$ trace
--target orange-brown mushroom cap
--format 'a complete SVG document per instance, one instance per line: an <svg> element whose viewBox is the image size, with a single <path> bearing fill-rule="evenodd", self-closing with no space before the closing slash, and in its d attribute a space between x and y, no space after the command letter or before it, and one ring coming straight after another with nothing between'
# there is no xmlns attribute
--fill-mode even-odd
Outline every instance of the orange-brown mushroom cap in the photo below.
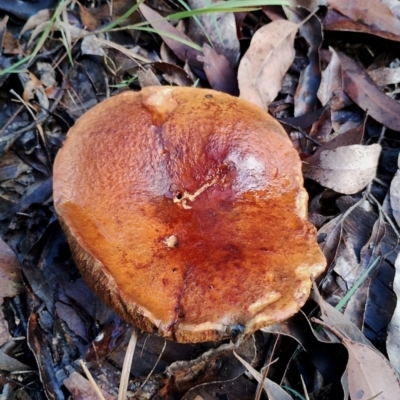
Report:
<svg viewBox="0 0 400 400"><path fill-rule="evenodd" d="M239 330L249 333L259 328L285 319L297 312L307 299L311 284L310 276L320 274L325 266L325 260L315 240L315 228L307 222L307 195L303 187L300 159L282 127L260 108L237 98L210 90L170 87L148 87L137 93L127 92L102 102L80 118L70 131L54 165L54 205L69 241L74 258L84 278L96 293L127 321L151 332L156 332L182 342L197 342L224 338Z"/></svg>

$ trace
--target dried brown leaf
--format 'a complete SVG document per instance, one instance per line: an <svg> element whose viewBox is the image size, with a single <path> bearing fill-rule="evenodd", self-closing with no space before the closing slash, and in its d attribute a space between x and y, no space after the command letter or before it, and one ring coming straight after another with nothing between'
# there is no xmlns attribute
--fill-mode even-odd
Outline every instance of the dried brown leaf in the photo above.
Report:
<svg viewBox="0 0 400 400"><path fill-rule="evenodd" d="M130 327L131 326L117 317L116 317L106 324L94 340L89 344L84 360L89 363L94 361L99 360L105 357L114 351L121 343L124 338L125 334ZM133 375L136 371L132 371ZM141 358L143 353L142 352L140 356ZM149 359L151 357L146 357Z"/></svg>
<svg viewBox="0 0 400 400"><path fill-rule="evenodd" d="M87 333L86 331L86 327L82 319L74 308L69 305L64 303L58 300L55 304L57 315L59 317L65 322L71 331L76 335L82 337L86 341L88 341Z"/></svg>
<svg viewBox="0 0 400 400"><path fill-rule="evenodd" d="M354 21L379 30L394 33L400 35L400 22L393 14L390 9L383 2L376 0L349 0L345 1L341 0L328 0L328 4L333 8Z"/></svg>
<svg viewBox="0 0 400 400"><path fill-rule="evenodd" d="M341 339L343 338L369 346L373 347L371 343L367 339L357 326L354 325L348 318L333 307L324 300L318 291L315 281L313 284L313 289L311 293L311 297L319 306L321 310L321 318L325 323L329 327L333 328L338 336L339 334Z"/></svg>
<svg viewBox="0 0 400 400"><path fill-rule="evenodd" d="M282 86L282 81L286 72L293 62L295 54L293 44L296 33L298 29L298 25L285 20L277 20L260 28L254 35L251 41L250 47L243 57L239 65L238 78L240 93L240 97L257 105L266 110L278 94Z"/></svg>
<svg viewBox="0 0 400 400"><path fill-rule="evenodd" d="M322 227L318 232L319 243L320 247L324 254L327 260L328 268L335 259L337 254L337 250L339 243L343 221L343 215L339 215L334 218L324 225Z"/></svg>
<svg viewBox="0 0 400 400"><path fill-rule="evenodd" d="M5 297L12 297L24 291L24 287L23 287L19 269L19 263L15 254L5 242L0 237L0 346L6 342L11 338L8 331L8 325L4 318L1 306Z"/></svg>
<svg viewBox="0 0 400 400"><path fill-rule="evenodd" d="M305 351L312 364L316 367L323 377L325 381L334 382L338 382L343 375L347 361L347 355L343 346L333 343L313 328L307 316L301 311L290 318L280 323L262 328L263 332L289 336L299 344Z"/></svg>
<svg viewBox="0 0 400 400"><path fill-rule="evenodd" d="M21 160L16 154L10 152L3 155L0 159L0 182L12 179L16 179L23 173L31 170L30 166Z"/></svg>
<svg viewBox="0 0 400 400"><path fill-rule="evenodd" d="M5 36L7 32L7 25L9 18L9 17L7 14L5 17L0 20L0 54L2 54L2 49L4 46L4 44L3 44Z"/></svg>
<svg viewBox="0 0 400 400"><path fill-rule="evenodd" d="M14 371L27 371L32 370L32 368L11 357L4 352L4 351L0 349L0 370L3 371L13 372Z"/></svg>
<svg viewBox="0 0 400 400"><path fill-rule="evenodd" d="M168 83L177 85L178 86L192 86L194 82L190 78L189 76L183 68L177 65L166 62L158 62L151 65L160 72L161 72L163 77Z"/></svg>
<svg viewBox="0 0 400 400"><path fill-rule="evenodd" d="M340 60L336 52L332 51L332 56L330 62L327 67L322 73L321 83L317 93L318 98L324 106L329 102L332 110L335 111L340 109L352 103L348 97L343 91L342 80L342 76L340 64Z"/></svg>
<svg viewBox="0 0 400 400"><path fill-rule="evenodd" d="M13 36L10 31L6 31L4 35L3 44L3 53L6 54L10 54L19 55L17 54L23 55L24 53L18 39L14 37Z"/></svg>
<svg viewBox="0 0 400 400"><path fill-rule="evenodd" d="M352 399L369 400L369 399L384 400L392 400L400 398L400 384L399 379L394 370L385 357L375 349L363 344L342 337L342 342L346 347L349 354L349 359L347 369L350 394Z"/></svg>
<svg viewBox="0 0 400 400"><path fill-rule="evenodd" d="M334 10L329 10L323 22L324 30L331 31L359 32L366 33L385 38L391 40L396 41L400 41L400 35L397 35L391 32L383 31L375 29L371 26L367 26L361 23L355 21Z"/></svg>
<svg viewBox="0 0 400 400"><path fill-rule="evenodd" d="M188 36L202 47L206 44L211 45L217 54L222 56L228 61L231 68L237 66L240 54L240 44L237 35L237 31L234 14L229 12L223 13L210 13L197 16L197 21L192 17L188 23ZM221 0L188 0L189 6L193 9L203 8L219 2Z"/></svg>
<svg viewBox="0 0 400 400"><path fill-rule="evenodd" d="M216 50L205 44L203 47L204 56L198 56L197 59L204 63L204 70L211 87L216 90L234 95L238 94L236 71L231 66L228 60L221 54L217 54Z"/></svg>
<svg viewBox="0 0 400 400"><path fill-rule="evenodd" d="M371 210L368 201L362 200L357 208L347 216L343 223L340 242L337 253L334 270L343 280L348 289L351 288L364 270L360 271L360 263L361 251L370 238L370 233L378 216Z"/></svg>
<svg viewBox="0 0 400 400"><path fill-rule="evenodd" d="M300 23L308 17L309 12L302 8L294 7L287 10L288 19L292 22L300 24L299 31L299 35L305 39L309 45L307 53L308 63L305 68L301 70L299 83L296 92L294 100L294 116L304 115L314 111L317 103L317 93L321 78L321 74L319 54L319 49L322 43L323 35L321 22L318 17L314 15L303 24Z"/></svg>
<svg viewBox="0 0 400 400"><path fill-rule="evenodd" d="M83 55L95 55L103 57L107 53L103 50L103 46L101 42L97 39L95 35L89 35L84 38L83 39L81 43L81 51Z"/></svg>
<svg viewBox="0 0 400 400"><path fill-rule="evenodd" d="M262 7L262 10L267 17L272 21L281 20L285 20L287 19L284 11L282 7L281 6L273 5L269 5L271 6L266 6ZM297 6L296 4L292 4L293 7Z"/></svg>
<svg viewBox="0 0 400 400"><path fill-rule="evenodd" d="M46 397L50 399L63 399L64 395L61 389L61 382L59 382L56 376L55 363L51 347L47 333L41 325L40 321L40 317L37 312L33 311L29 317L28 326L28 344L35 358L39 371Z"/></svg>
<svg viewBox="0 0 400 400"><path fill-rule="evenodd" d="M79 13L82 24L89 31L93 31L98 28L101 24L100 18L96 18L96 14L95 14L90 10L83 6L78 2L79 9Z"/></svg>
<svg viewBox="0 0 400 400"><path fill-rule="evenodd" d="M389 85L396 84L400 83L400 68L389 68L383 67L370 71L367 72L378 87L383 87Z"/></svg>
<svg viewBox="0 0 400 400"><path fill-rule="evenodd" d="M378 143L369 146L355 145L339 147L333 150L324 150L319 153L317 158L313 156L307 159L308 163L304 165L303 171L305 176L314 180L324 186L332 189L340 193L349 194L353 194L358 192L367 186L375 176L379 158L381 151L381 147Z"/></svg>
<svg viewBox="0 0 400 400"><path fill-rule="evenodd" d="M163 40L172 50L179 59L183 61L188 61L190 65L196 66L201 68L201 63L197 60L197 56L202 55L199 51L187 45L162 34L162 32L166 32L182 39L190 42L191 39L163 18L160 14L144 4L139 5L140 11L153 28L160 31L160 34Z"/></svg>
<svg viewBox="0 0 400 400"><path fill-rule="evenodd" d="M26 101L32 100L39 90L40 91L44 91L41 81L32 73L30 71L24 80L25 82L24 86L23 99Z"/></svg>
<svg viewBox="0 0 400 400"><path fill-rule="evenodd" d="M325 143L325 142L329 141L329 138L332 131L332 121L331 117L332 115L332 111L330 107L326 106L323 111L319 119L313 123L309 135L321 143Z"/></svg>
<svg viewBox="0 0 400 400"><path fill-rule="evenodd" d="M140 86L142 88L150 86L161 86L160 82L155 74L151 69L152 68L148 68L143 71L144 70L138 70L138 73L137 73Z"/></svg>
<svg viewBox="0 0 400 400"><path fill-rule="evenodd" d="M236 358L233 353L234 349L243 358L251 364L255 361L257 346L255 337L252 335L241 342L239 346L235 348L234 343L223 344L206 352L196 359L188 361L177 361L172 363L167 369L163 377L164 382L161 388L157 393L160 398L170 398L172 394L177 398L181 398L183 394L192 388L211 382L221 382L235 379L245 372L245 368Z"/></svg>
<svg viewBox="0 0 400 400"><path fill-rule="evenodd" d="M400 131L400 104L380 91L366 71L362 66L353 60L341 53L337 52L342 68L343 89L354 102L376 120L385 126L396 131Z"/></svg>
<svg viewBox="0 0 400 400"><path fill-rule="evenodd" d="M357 256L360 260L357 264L356 268L351 272L351 280L346 281L349 288L353 286L354 282L357 281L373 262L380 254L380 243L384 237L386 229L382 214L378 217L373 225L371 234L368 240L364 244L363 242L371 230L371 223L373 219L373 213L372 218L365 218L370 221L365 224L364 221L358 221L359 226L353 237L353 242L357 244L357 251L362 244L363 247ZM363 328L365 320L365 315L368 298L370 303L375 302L370 297L370 287L373 279L371 274L354 293L347 304L344 314L350 318L353 323L361 329ZM389 308L389 299L386 299L386 308Z"/></svg>

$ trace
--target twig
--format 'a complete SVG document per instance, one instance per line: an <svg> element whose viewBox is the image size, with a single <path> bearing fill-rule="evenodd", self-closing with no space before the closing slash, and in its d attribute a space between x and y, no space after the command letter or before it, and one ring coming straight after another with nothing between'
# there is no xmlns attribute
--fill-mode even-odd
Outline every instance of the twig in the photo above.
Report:
<svg viewBox="0 0 400 400"><path fill-rule="evenodd" d="M80 358L79 362L87 378L88 379L99 398L101 400L105 400L105 399L100 389L96 383L88 368L86 366L84 362Z"/></svg>
<svg viewBox="0 0 400 400"><path fill-rule="evenodd" d="M145 385L152 375L160 360L165 350L167 342L164 339L164 344L162 349L153 367L143 382L133 395L132 397L135 398L135 396ZM147 341L147 338L146 339Z"/></svg>
<svg viewBox="0 0 400 400"><path fill-rule="evenodd" d="M128 345L123 364L120 383L118 396L118 400L126 400L128 386L129 382L130 372L133 359L133 355L135 350L136 345L138 336L138 331L136 327L133 327L132 335L131 336Z"/></svg>

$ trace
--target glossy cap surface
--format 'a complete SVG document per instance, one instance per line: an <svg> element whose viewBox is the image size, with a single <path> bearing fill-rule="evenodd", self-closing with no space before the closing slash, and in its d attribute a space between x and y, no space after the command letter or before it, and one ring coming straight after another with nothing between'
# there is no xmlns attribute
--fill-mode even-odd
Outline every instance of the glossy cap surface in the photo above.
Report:
<svg viewBox="0 0 400 400"><path fill-rule="evenodd" d="M315 228L307 222L307 195L303 187L300 159L282 127L270 116L258 107L237 98L210 90L170 87L150 87L138 92L127 92L102 102L81 117L71 129L54 165L54 204L63 227L67 234L75 260L84 278L98 295L126 320L150 332L156 332L182 342L195 342L225 338L238 331L251 332L259 328L285 319L297 312L307 299L311 285L310 276L320 274L325 266L325 260L315 240Z"/></svg>

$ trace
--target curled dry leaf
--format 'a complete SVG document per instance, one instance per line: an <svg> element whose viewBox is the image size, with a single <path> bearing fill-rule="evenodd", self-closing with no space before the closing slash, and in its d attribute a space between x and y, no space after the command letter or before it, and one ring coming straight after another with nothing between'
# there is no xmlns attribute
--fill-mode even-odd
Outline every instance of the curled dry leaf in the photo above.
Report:
<svg viewBox="0 0 400 400"><path fill-rule="evenodd" d="M379 158L381 151L381 147L378 143L369 146L355 145L340 147L333 150L326 150L320 152L317 159L313 156L309 158L304 166L303 171L305 176L314 180L324 186L344 194L353 194L358 192L367 186L375 176Z"/></svg>
<svg viewBox="0 0 400 400"><path fill-rule="evenodd" d="M341 0L329 0L328 2L331 7L352 20L378 30L394 33L400 36L400 21L394 16L389 7L386 6L382 1L372 0L349 0L345 1Z"/></svg>
<svg viewBox="0 0 400 400"><path fill-rule="evenodd" d="M341 53L337 52L341 64L342 72L342 82L343 88L347 95L362 109L377 121L387 127L396 131L400 131L400 104L383 93L382 93L362 66L353 60Z"/></svg>
<svg viewBox="0 0 400 400"><path fill-rule="evenodd" d="M238 77L240 97L261 107L267 110L268 106L275 98L281 89L283 77L294 60L295 52L293 45L295 36L298 29L298 25L285 20L277 20L266 25L259 29L254 35L251 41L250 47L243 57L239 65Z"/></svg>
<svg viewBox="0 0 400 400"><path fill-rule="evenodd" d="M329 102L331 107L332 111L336 111L352 103L351 101L345 93L344 93L342 85L342 76L340 64L340 60L336 52L332 50L332 56L330 62L326 68L322 73L321 82L317 94L318 98L324 106Z"/></svg>
<svg viewBox="0 0 400 400"><path fill-rule="evenodd" d="M47 23L51 17L51 13L49 9L44 9L32 15L28 20L27 20L20 33L20 37L21 36L26 32L30 30L32 30L38 26L44 23Z"/></svg>
<svg viewBox="0 0 400 400"><path fill-rule="evenodd" d="M396 173L391 183L390 188L390 202L393 214L394 219L396 220L398 226L400 226L400 168ZM400 167L400 158L399 156L398 163L399 169Z"/></svg>
<svg viewBox="0 0 400 400"><path fill-rule="evenodd" d="M391 32L381 31L383 30L376 29L372 26L367 26L361 23L355 21L334 10L329 10L327 14L324 19L323 24L324 30L329 31L334 31L359 32L366 33L377 36L387 39L395 41L400 41L400 35L397 35Z"/></svg>
<svg viewBox="0 0 400 400"><path fill-rule="evenodd" d="M319 49L322 43L323 37L321 22L318 17L314 16L307 20L309 12L302 8L293 8L287 9L287 14L290 21L296 23L300 24L299 31L299 35L305 39L309 45L307 53L308 63L305 68L301 71L300 76L299 84L297 88L294 100L294 112L295 116L305 115L315 110L317 99L317 93L321 78L321 74L319 53ZM307 21L301 25L303 20Z"/></svg>

